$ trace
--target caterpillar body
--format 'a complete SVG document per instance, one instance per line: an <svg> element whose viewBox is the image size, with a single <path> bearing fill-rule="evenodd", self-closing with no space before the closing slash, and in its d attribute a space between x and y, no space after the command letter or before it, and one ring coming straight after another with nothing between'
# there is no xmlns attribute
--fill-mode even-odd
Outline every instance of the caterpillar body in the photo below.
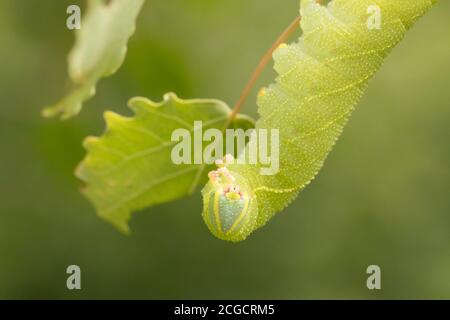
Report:
<svg viewBox="0 0 450 320"><path fill-rule="evenodd" d="M257 205L256 198L245 179L237 174L228 170L227 166L230 162L231 156L227 155L223 161L216 161L220 169L209 172L209 182L202 191L204 202L203 218L210 231L217 237L221 239L236 242L243 240L247 235L251 233L256 222Z"/></svg>
<svg viewBox="0 0 450 320"><path fill-rule="evenodd" d="M301 0L301 25L303 34L297 43L281 46L274 53L275 66L278 76L275 83L261 90L257 101L260 118L256 124L256 129L280 129L280 170L276 176L260 176L260 165L227 164L209 174L210 181L203 190L204 205L203 218L213 234L221 239L235 242L244 240L251 233L265 224L272 216L286 207L306 185L312 181L322 166L328 154L337 140L355 106L360 99L368 83L392 48L401 40L408 29L435 4L438 0L333 0L326 6L317 4L315 0ZM374 5L378 6L382 15L382 28L367 29L367 9Z"/></svg>

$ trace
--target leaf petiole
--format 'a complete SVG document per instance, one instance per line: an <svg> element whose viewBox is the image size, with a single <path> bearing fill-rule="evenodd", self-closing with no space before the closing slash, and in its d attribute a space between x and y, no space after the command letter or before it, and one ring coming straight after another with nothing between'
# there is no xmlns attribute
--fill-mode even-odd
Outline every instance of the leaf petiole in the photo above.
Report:
<svg viewBox="0 0 450 320"><path fill-rule="evenodd" d="M301 16L298 16L283 32L274 43L271 47L264 55L257 66L245 88L244 88L239 99L233 108L227 126L230 125L240 111L243 105L261 74L267 65L272 59L273 52L291 36L293 32L299 28L299 24L301 20Z"/></svg>

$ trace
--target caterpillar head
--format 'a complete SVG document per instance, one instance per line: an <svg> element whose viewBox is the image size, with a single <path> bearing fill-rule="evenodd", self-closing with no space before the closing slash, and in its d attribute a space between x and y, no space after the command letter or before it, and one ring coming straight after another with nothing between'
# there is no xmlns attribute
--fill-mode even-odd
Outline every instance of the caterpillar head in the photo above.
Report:
<svg viewBox="0 0 450 320"><path fill-rule="evenodd" d="M232 157L227 155L224 160L215 161L219 168L209 173L209 181L202 191L203 199L204 203L203 218L210 231L217 237L223 240L238 242L243 240L255 229L257 212L257 208L256 199L247 183L246 179L233 172L228 170L227 165L232 161Z"/></svg>

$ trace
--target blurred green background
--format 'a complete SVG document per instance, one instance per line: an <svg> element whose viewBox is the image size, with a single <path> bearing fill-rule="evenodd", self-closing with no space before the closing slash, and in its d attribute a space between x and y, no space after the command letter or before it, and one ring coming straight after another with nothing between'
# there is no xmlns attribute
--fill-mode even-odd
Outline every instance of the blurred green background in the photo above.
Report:
<svg viewBox="0 0 450 320"><path fill-rule="evenodd" d="M450 298L450 87L450 2L443 1L419 22L395 50L374 80L319 176L294 203L246 241L236 245L213 238L201 220L201 194L172 203L151 208L135 215L131 223L133 234L127 238L96 216L92 207L78 191L79 183L73 175L74 168L85 154L80 142L86 135L100 135L104 127L102 113L109 109L125 114L131 114L125 104L130 97L140 94L159 101L165 92L173 91L183 98L219 98L231 104L235 102L261 56L298 12L298 0L189 0L148 0L139 19L135 36L131 39L126 63L115 76L100 82L97 96L87 104L80 116L64 122L40 118L40 108L59 99L67 89L66 56L73 43L73 32L65 28L67 5L78 3L84 9L84 1L49 1L1 0L0 8L0 298L137 298L141 299L250 298L304 299L315 298ZM369 291L366 287L366 267L373 263L382 268L382 291ZM66 266L76 264L82 268L82 291L66 290ZM251 98L244 107L245 112L256 115L255 99ZM259 84L268 84L275 74L268 68Z"/></svg>

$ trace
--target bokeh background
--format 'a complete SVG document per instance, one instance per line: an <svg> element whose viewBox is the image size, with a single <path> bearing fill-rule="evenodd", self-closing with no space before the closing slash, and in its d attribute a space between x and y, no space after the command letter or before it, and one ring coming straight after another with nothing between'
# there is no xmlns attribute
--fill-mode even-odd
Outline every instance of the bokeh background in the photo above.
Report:
<svg viewBox="0 0 450 320"><path fill-rule="evenodd" d="M130 115L125 103L131 96L142 95L159 101L165 92L173 91L183 98L219 98L233 105L260 58L280 33L297 14L298 0L216 0L148 0L138 21L137 32L130 42L126 62L116 75L101 82L96 97L87 104L81 115L67 121L42 119L40 108L58 100L67 89L66 56L73 43L73 32L65 29L66 9L69 4L78 4L84 9L85 1L46 1L1 0L0 8L0 298L54 299L109 298L165 299L272 298L280 299L341 298L395 299L414 298L450 298L450 2L443 1L419 22L395 50L374 80L319 176L291 206L243 243L233 245L213 238L201 220L201 194L136 213L131 223L133 234L127 238L97 217L92 207L78 191L79 183L72 172L84 155L81 140L88 135L100 135L104 127L102 113L107 109ZM366 287L366 267L377 263L382 269L382 291L369 291ZM76 264L82 268L82 291L66 290L66 266ZM243 111L256 115L255 99L250 98ZM269 67L259 84L269 84L274 74Z"/></svg>

